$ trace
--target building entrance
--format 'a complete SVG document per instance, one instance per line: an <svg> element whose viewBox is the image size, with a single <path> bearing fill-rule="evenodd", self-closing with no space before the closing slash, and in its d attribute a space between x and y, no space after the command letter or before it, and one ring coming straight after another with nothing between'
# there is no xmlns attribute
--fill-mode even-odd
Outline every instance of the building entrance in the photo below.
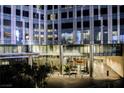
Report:
<svg viewBox="0 0 124 93"><path fill-rule="evenodd" d="M64 74L75 74L79 75L84 73L88 73L88 61L86 57L78 56L66 56L62 59L64 59L63 62L63 67L64 65L63 70Z"/></svg>

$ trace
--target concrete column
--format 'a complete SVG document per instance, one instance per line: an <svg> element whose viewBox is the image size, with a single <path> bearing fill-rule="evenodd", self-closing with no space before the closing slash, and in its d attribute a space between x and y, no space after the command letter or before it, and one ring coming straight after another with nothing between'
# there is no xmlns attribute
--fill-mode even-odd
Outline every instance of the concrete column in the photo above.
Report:
<svg viewBox="0 0 124 93"><path fill-rule="evenodd" d="M63 45L61 45L61 10L60 12L61 7L62 6L58 5L58 40L59 46L59 50L60 64L60 73L63 74Z"/></svg>
<svg viewBox="0 0 124 93"><path fill-rule="evenodd" d="M20 6L21 12L21 16L20 14L21 17L21 21L23 18L23 5Z"/></svg>
<svg viewBox="0 0 124 93"><path fill-rule="evenodd" d="M1 29L0 27L1 31L1 42L0 40L1 44L4 44L4 37L3 24L3 5L1 5L1 21L0 19L1 23Z"/></svg>
<svg viewBox="0 0 124 93"><path fill-rule="evenodd" d="M30 5L29 8L29 44L32 44L33 42L33 5Z"/></svg>
<svg viewBox="0 0 124 93"><path fill-rule="evenodd" d="M112 6L110 5L107 6L108 12L108 43L111 44L112 42Z"/></svg>
<svg viewBox="0 0 124 93"><path fill-rule="evenodd" d="M120 7L121 6L117 5L117 31L118 39L118 43L120 43L120 37L119 39L120 35Z"/></svg>
<svg viewBox="0 0 124 93"><path fill-rule="evenodd" d="M21 12L21 16L20 14L21 17L22 25L23 37L23 41L22 41L24 46L25 42L25 20L23 18L23 5L20 6Z"/></svg>
<svg viewBox="0 0 124 93"><path fill-rule="evenodd" d="M23 46L25 43L25 22L26 21L22 20L23 26Z"/></svg>
<svg viewBox="0 0 124 93"><path fill-rule="evenodd" d="M16 44L16 6L15 5L11 5L11 44Z"/></svg>
<svg viewBox="0 0 124 93"><path fill-rule="evenodd" d="M90 10L89 13L90 11L90 44L94 44L94 9L93 5L91 5L89 6Z"/></svg>
<svg viewBox="0 0 124 93"><path fill-rule="evenodd" d="M102 6L98 5L98 18L100 21L101 25L100 29L101 27L101 34L100 41L101 39L101 44L103 44L103 26L104 28L103 23L103 17L101 15L101 7Z"/></svg>
<svg viewBox="0 0 124 93"><path fill-rule="evenodd" d="M60 72L62 75L64 70L63 69L63 45L59 45L60 51Z"/></svg>
<svg viewBox="0 0 124 93"><path fill-rule="evenodd" d="M101 17L101 5L98 5L98 16L100 20Z"/></svg>
<svg viewBox="0 0 124 93"><path fill-rule="evenodd" d="M54 5L52 5L52 18L53 16L52 21L52 36L53 34L52 44L56 43L54 41L55 36L54 31L55 31L54 24L55 18L54 9Z"/></svg>
<svg viewBox="0 0 124 93"><path fill-rule="evenodd" d="M41 41L41 24L40 20L41 22L40 16L41 12L40 14L40 10L38 10L38 16L39 14L38 23L39 35L39 45L42 44Z"/></svg>
<svg viewBox="0 0 124 93"><path fill-rule="evenodd" d="M32 68L32 63L33 65L32 60L32 56L30 55L29 54L28 63Z"/></svg>
<svg viewBox="0 0 124 93"><path fill-rule="evenodd" d="M47 42L47 5L44 5L44 43L46 46Z"/></svg>
<svg viewBox="0 0 124 93"><path fill-rule="evenodd" d="M93 5L91 5L89 6L90 12L89 10L90 14L90 48L89 59L90 57L89 69L90 77L92 77L93 71L93 57L94 59L93 55L94 57L93 53L94 39L94 9Z"/></svg>
<svg viewBox="0 0 124 93"><path fill-rule="evenodd" d="M77 7L78 6L74 5L73 10L73 43L76 44L77 38L76 40L77 36L77 32L76 34L77 30Z"/></svg>
<svg viewBox="0 0 124 93"><path fill-rule="evenodd" d="M81 6L81 44L83 44L83 37L84 39L83 32L83 10L84 6Z"/></svg>
<svg viewBox="0 0 124 93"><path fill-rule="evenodd" d="M58 5L58 43L61 44L61 10L60 12L61 7L62 6Z"/></svg>
<svg viewBox="0 0 124 93"><path fill-rule="evenodd" d="M101 24L101 38L100 36L101 40L101 44L103 44L103 17L100 18Z"/></svg>

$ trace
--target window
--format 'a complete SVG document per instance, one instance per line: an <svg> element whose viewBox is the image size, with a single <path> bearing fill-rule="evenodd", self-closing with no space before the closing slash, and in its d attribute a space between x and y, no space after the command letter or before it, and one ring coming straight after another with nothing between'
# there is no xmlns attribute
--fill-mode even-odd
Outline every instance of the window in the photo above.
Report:
<svg viewBox="0 0 124 93"><path fill-rule="evenodd" d="M39 7L40 9L44 9L44 5L40 5Z"/></svg>
<svg viewBox="0 0 124 93"><path fill-rule="evenodd" d="M66 29L73 28L73 23L62 23L62 29Z"/></svg>
<svg viewBox="0 0 124 93"><path fill-rule="evenodd" d="M33 24L33 28L35 29L38 29L39 24L38 26L38 24Z"/></svg>
<svg viewBox="0 0 124 93"><path fill-rule="evenodd" d="M34 5L33 4L33 8L36 8L38 6Z"/></svg>
<svg viewBox="0 0 124 93"><path fill-rule="evenodd" d="M98 9L94 9L94 15L98 15Z"/></svg>
<svg viewBox="0 0 124 93"><path fill-rule="evenodd" d="M120 12L124 12L124 6L120 6Z"/></svg>
<svg viewBox="0 0 124 93"><path fill-rule="evenodd" d="M4 32L4 37L6 38L10 38L11 37L11 33L9 32Z"/></svg>
<svg viewBox="0 0 124 93"><path fill-rule="evenodd" d="M100 20L96 20L95 22L94 20L94 26L100 26L101 24L100 25L101 21Z"/></svg>
<svg viewBox="0 0 124 93"><path fill-rule="evenodd" d="M29 12L27 11L23 11L23 16L25 17L29 17Z"/></svg>
<svg viewBox="0 0 124 93"><path fill-rule="evenodd" d="M124 18L121 18L120 21L120 25L124 25Z"/></svg>
<svg viewBox="0 0 124 93"><path fill-rule="evenodd" d="M101 12L100 10L101 14L107 14L107 8L101 8Z"/></svg>
<svg viewBox="0 0 124 93"><path fill-rule="evenodd" d="M108 26L108 21L107 20L103 20L103 24L104 26Z"/></svg>
<svg viewBox="0 0 124 93"><path fill-rule="evenodd" d="M52 29L52 24L50 24L49 26L48 24L48 29Z"/></svg>
<svg viewBox="0 0 124 93"><path fill-rule="evenodd" d="M16 9L16 15L20 16L20 10Z"/></svg>
<svg viewBox="0 0 124 93"><path fill-rule="evenodd" d="M18 21L16 21L16 26L18 27L22 27L22 22Z"/></svg>
<svg viewBox="0 0 124 93"><path fill-rule="evenodd" d="M58 29L58 24L54 24L54 28L57 29Z"/></svg>
<svg viewBox="0 0 124 93"><path fill-rule="evenodd" d="M27 22L25 22L25 28L29 28L29 23Z"/></svg>
<svg viewBox="0 0 124 93"><path fill-rule="evenodd" d="M47 16L48 21L49 20L53 20L57 19L58 15L57 17L57 14L51 14Z"/></svg>
<svg viewBox="0 0 124 93"><path fill-rule="evenodd" d="M47 15L47 20L50 20L50 15L51 14Z"/></svg>
<svg viewBox="0 0 124 93"><path fill-rule="evenodd" d="M73 17L73 13L71 12L69 12L69 16L70 18Z"/></svg>
<svg viewBox="0 0 124 93"><path fill-rule="evenodd" d="M89 21L85 21L84 23L83 21L83 27L89 27Z"/></svg>
<svg viewBox="0 0 124 93"><path fill-rule="evenodd" d="M112 13L117 13L117 6L113 5L115 6L112 6Z"/></svg>
<svg viewBox="0 0 124 93"><path fill-rule="evenodd" d="M112 22L113 25L117 25L117 19L113 19Z"/></svg>
<svg viewBox="0 0 124 93"><path fill-rule="evenodd" d="M11 20L8 20L4 19L3 24L4 22L4 26L10 26L11 24Z"/></svg>
<svg viewBox="0 0 124 93"><path fill-rule="evenodd" d="M33 18L34 18L38 19L39 15L37 13L33 13Z"/></svg>
<svg viewBox="0 0 124 93"><path fill-rule="evenodd" d="M89 16L89 10L84 10L83 12L83 16Z"/></svg>
<svg viewBox="0 0 124 93"><path fill-rule="evenodd" d="M3 12L7 14L11 14L11 8L5 7L3 7Z"/></svg>
<svg viewBox="0 0 124 93"><path fill-rule="evenodd" d="M81 22L77 22L77 28L81 28Z"/></svg>
<svg viewBox="0 0 124 93"><path fill-rule="evenodd" d="M57 9L59 7L56 5L54 5L54 9Z"/></svg>
<svg viewBox="0 0 124 93"><path fill-rule="evenodd" d="M44 29L44 25L42 24L40 24L40 28L43 29Z"/></svg>
<svg viewBox="0 0 124 93"><path fill-rule="evenodd" d="M67 12L63 12L62 14L62 18L67 18Z"/></svg>
<svg viewBox="0 0 124 93"><path fill-rule="evenodd" d="M42 13L40 16L41 20L45 19L44 18L44 15Z"/></svg>
<svg viewBox="0 0 124 93"><path fill-rule="evenodd" d="M50 10L52 9L52 5L48 5L47 9Z"/></svg>
<svg viewBox="0 0 124 93"><path fill-rule="evenodd" d="M55 14L55 19L58 19L58 14Z"/></svg>
<svg viewBox="0 0 124 93"><path fill-rule="evenodd" d="M61 8L65 8L65 5L62 5Z"/></svg>
<svg viewBox="0 0 124 93"><path fill-rule="evenodd" d="M80 17L81 15L81 11L77 11L77 17Z"/></svg>

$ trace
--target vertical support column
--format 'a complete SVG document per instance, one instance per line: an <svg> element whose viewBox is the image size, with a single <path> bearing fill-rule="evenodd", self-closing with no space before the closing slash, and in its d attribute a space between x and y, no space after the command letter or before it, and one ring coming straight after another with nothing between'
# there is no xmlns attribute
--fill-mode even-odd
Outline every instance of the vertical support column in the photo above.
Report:
<svg viewBox="0 0 124 93"><path fill-rule="evenodd" d="M32 68L32 63L33 65L32 60L32 56L30 55L29 54L28 63Z"/></svg>
<svg viewBox="0 0 124 93"><path fill-rule="evenodd" d="M23 5L20 6L21 12L21 16L20 14L21 17L21 21L23 18Z"/></svg>
<svg viewBox="0 0 124 93"><path fill-rule="evenodd" d="M1 5L1 21L0 19L1 23L1 44L4 44L4 37L3 24L3 5Z"/></svg>
<svg viewBox="0 0 124 93"><path fill-rule="evenodd" d="M122 55L124 58L124 45L122 43L121 47L122 51ZM124 77L124 61L123 63L123 79Z"/></svg>
<svg viewBox="0 0 124 93"><path fill-rule="evenodd" d="M99 20L101 17L101 7L102 6L98 5L98 14Z"/></svg>
<svg viewBox="0 0 124 93"><path fill-rule="evenodd" d="M60 73L63 74L63 45L59 45L60 53Z"/></svg>
<svg viewBox="0 0 124 93"><path fill-rule="evenodd" d="M112 6L110 5L106 6L108 7L108 43L111 44L112 42Z"/></svg>
<svg viewBox="0 0 124 93"><path fill-rule="evenodd" d="M121 6L117 5L117 31L118 39L118 43L120 43L120 37L119 39L120 35L120 7Z"/></svg>
<svg viewBox="0 0 124 93"><path fill-rule="evenodd" d="M40 20L41 22L40 17L40 13L41 15L39 8L38 10L38 14L39 16L38 23L39 35L39 46L41 43L41 27Z"/></svg>
<svg viewBox="0 0 124 93"><path fill-rule="evenodd" d="M11 44L16 44L16 16L15 18L16 14L14 13L16 13L15 9L16 11L16 6L15 5L11 5Z"/></svg>
<svg viewBox="0 0 124 93"><path fill-rule="evenodd" d="M25 43L25 23L24 19L22 20L23 24L23 46Z"/></svg>
<svg viewBox="0 0 124 93"><path fill-rule="evenodd" d="M77 32L76 34L77 30L77 7L78 6L74 5L73 10L73 43L76 44L77 38Z"/></svg>
<svg viewBox="0 0 124 93"><path fill-rule="evenodd" d="M100 36L101 40L101 44L103 44L103 17L100 18L101 24L101 38Z"/></svg>
<svg viewBox="0 0 124 93"><path fill-rule="evenodd" d="M32 44L33 42L33 5L30 5L29 8L30 12L29 10L29 44Z"/></svg>
<svg viewBox="0 0 124 93"><path fill-rule="evenodd" d="M93 5L91 5L89 6L90 10L89 13L90 11L90 58L89 69L90 77L93 77L93 60L94 56L93 53L94 39L94 9Z"/></svg>
<svg viewBox="0 0 124 93"><path fill-rule="evenodd" d="M55 31L54 24L55 17L54 10L54 5L52 5L52 36L53 34L52 44L56 43L54 41L55 36L54 31Z"/></svg>
<svg viewBox="0 0 124 93"><path fill-rule="evenodd" d="M90 44L94 44L94 9L93 5L88 6L90 7L90 12L89 10L90 14Z"/></svg>
<svg viewBox="0 0 124 93"><path fill-rule="evenodd" d="M103 44L103 17L101 15L101 7L102 6L98 5L98 18L100 21L101 25L100 29L101 27L101 34L100 41L101 39L101 44Z"/></svg>
<svg viewBox="0 0 124 93"><path fill-rule="evenodd" d="M83 44L83 37L84 39L83 34L83 10L84 6L82 4L81 9L81 44Z"/></svg>
<svg viewBox="0 0 124 93"><path fill-rule="evenodd" d="M63 74L63 45L61 45L61 11L60 10L61 6L59 4L58 6L58 38L59 50L60 64L60 73Z"/></svg>
<svg viewBox="0 0 124 93"><path fill-rule="evenodd" d="M58 7L58 43L61 44L61 11L60 10L61 6L59 4Z"/></svg>
<svg viewBox="0 0 124 93"><path fill-rule="evenodd" d="M47 5L44 5L44 44L47 44Z"/></svg>

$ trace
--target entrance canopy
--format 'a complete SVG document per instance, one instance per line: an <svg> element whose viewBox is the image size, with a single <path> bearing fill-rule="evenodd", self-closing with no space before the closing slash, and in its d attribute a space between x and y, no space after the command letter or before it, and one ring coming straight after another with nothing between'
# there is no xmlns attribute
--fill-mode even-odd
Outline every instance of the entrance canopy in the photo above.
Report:
<svg viewBox="0 0 124 93"><path fill-rule="evenodd" d="M5 54L0 54L0 59L4 59L17 58L28 58L30 56L34 57L38 57L39 55L39 53L3 53Z"/></svg>

